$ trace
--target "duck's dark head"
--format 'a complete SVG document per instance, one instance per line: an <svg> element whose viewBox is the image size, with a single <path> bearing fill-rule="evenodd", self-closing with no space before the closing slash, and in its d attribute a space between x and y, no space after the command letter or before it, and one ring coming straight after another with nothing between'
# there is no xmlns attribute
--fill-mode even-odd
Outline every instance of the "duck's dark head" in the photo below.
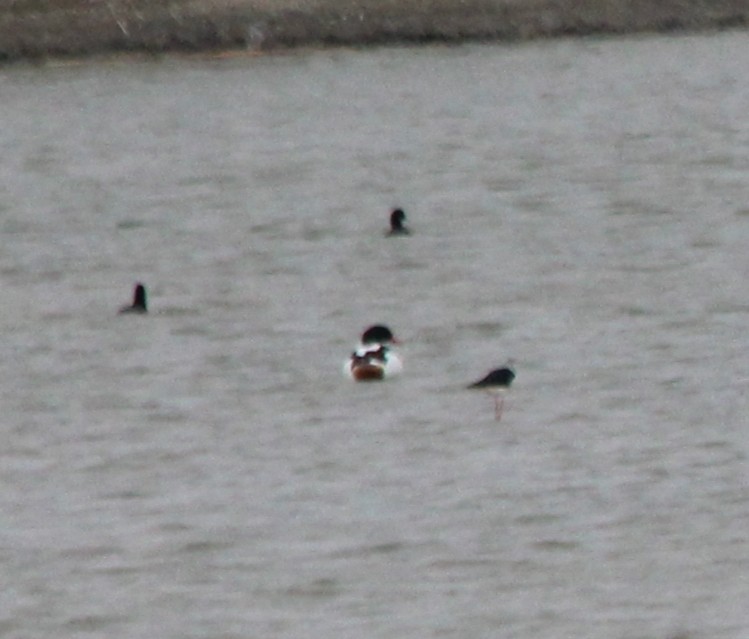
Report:
<svg viewBox="0 0 749 639"><path fill-rule="evenodd" d="M363 345L374 344L385 344L398 343L398 341L388 327L383 325L373 325L364 331L361 337L361 341Z"/></svg>

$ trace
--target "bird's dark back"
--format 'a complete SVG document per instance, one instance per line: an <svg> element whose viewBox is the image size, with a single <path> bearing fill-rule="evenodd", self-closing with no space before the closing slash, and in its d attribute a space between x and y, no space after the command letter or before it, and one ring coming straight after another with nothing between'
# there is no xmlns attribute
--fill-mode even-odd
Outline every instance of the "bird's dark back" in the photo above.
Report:
<svg viewBox="0 0 749 639"><path fill-rule="evenodd" d="M472 385L474 387L509 387L515 378L515 374L513 370L509 368L502 368L490 372L486 377Z"/></svg>

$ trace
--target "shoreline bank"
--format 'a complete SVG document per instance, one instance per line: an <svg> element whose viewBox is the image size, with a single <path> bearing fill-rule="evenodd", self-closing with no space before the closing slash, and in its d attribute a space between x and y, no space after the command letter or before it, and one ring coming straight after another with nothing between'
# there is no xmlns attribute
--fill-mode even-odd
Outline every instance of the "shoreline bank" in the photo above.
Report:
<svg viewBox="0 0 749 639"><path fill-rule="evenodd" d="M655 32L695 32L749 27L749 0L171 0L11 0L10 8L0 11L0 61L118 53L150 53L214 51L240 49L260 51L308 46L356 46L435 42L456 43L470 41L515 41L566 36L615 35Z"/></svg>

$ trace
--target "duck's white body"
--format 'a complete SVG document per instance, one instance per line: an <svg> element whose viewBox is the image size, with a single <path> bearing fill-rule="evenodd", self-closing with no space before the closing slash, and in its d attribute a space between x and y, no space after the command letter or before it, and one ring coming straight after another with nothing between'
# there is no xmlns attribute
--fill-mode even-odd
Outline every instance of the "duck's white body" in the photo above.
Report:
<svg viewBox="0 0 749 639"><path fill-rule="evenodd" d="M349 359L344 363L344 373L356 381L369 381L387 379L397 376L402 372L403 364L401 357L389 347L379 344L369 344L365 346L361 346L354 351Z"/></svg>

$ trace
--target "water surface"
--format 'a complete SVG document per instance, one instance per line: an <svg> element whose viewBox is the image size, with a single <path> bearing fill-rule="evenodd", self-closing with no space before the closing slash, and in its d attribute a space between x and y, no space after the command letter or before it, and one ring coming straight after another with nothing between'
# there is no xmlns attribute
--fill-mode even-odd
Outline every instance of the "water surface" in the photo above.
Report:
<svg viewBox="0 0 749 639"><path fill-rule="evenodd" d="M521 45L340 50L221 60L168 58L148 63L99 63L0 70L4 125L0 131L1 427L0 637L244 638L361 637L743 639L749 626L749 502L745 434L749 369L746 362L749 130L749 39L737 33L695 37L565 41ZM340 368L363 327L385 321L404 342L405 374L395 382L358 386L343 378ZM494 421L491 399L463 387L512 356L519 374L500 423ZM152 312L146 317L117 317L136 280L148 284ZM405 207L413 236L385 239L389 209Z"/></svg>

